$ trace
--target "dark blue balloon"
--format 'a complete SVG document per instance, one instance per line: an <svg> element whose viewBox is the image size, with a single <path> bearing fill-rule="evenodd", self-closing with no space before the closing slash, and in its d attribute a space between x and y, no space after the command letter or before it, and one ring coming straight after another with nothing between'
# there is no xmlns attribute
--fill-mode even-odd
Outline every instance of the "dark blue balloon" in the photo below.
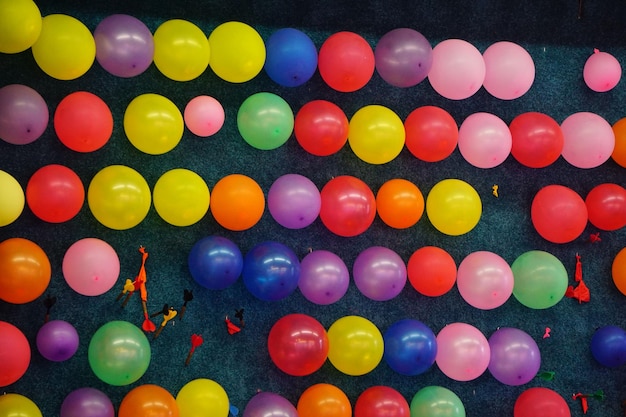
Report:
<svg viewBox="0 0 626 417"><path fill-rule="evenodd" d="M220 236L210 236L197 241L192 248L188 258L188 265L192 276L199 285L212 290L219 290L227 288L234 283L238 279L242 272L243 266L243 256L237 245L228 239Z"/></svg>
<svg viewBox="0 0 626 417"><path fill-rule="evenodd" d="M421 374L425 372L434 364L437 352L437 347L436 336L428 326L417 320L409 319L405 319L392 324L383 335L384 345L384 353L383 357L387 364L395 371L403 375L413 376Z"/></svg>
<svg viewBox="0 0 626 417"><path fill-rule="evenodd" d="M255 246L245 255L242 275L245 286L256 297L265 301L277 301L286 298L297 288L300 275L300 261L291 249L280 243L272 241L266 241Z"/></svg>
<svg viewBox="0 0 626 417"><path fill-rule="evenodd" d="M613 368L626 364L626 331L617 326L604 326L597 329L591 339L591 351L594 358L603 366Z"/></svg>
<svg viewBox="0 0 626 417"><path fill-rule="evenodd" d="M290 28L286 28L276 31L271 35L266 44L266 60L264 66L266 72L273 81L282 86L289 87L295 87L306 83L313 75L317 69L318 53L315 45L311 39L304 33L296 29Z"/></svg>

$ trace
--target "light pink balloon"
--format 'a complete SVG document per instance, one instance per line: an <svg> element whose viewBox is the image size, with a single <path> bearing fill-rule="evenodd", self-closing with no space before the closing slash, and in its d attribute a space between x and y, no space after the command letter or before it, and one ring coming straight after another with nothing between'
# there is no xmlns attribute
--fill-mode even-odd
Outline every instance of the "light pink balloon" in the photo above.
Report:
<svg viewBox="0 0 626 417"><path fill-rule="evenodd" d="M486 72L484 59L480 51L469 42L458 39L447 39L436 45L433 49L433 62L428 77L430 83L434 90L444 97L454 100L461 100L472 96L480 89L484 81Z"/></svg>
<svg viewBox="0 0 626 417"><path fill-rule="evenodd" d="M561 129L564 137L564 146L561 154L566 161L572 165L579 168L594 168L600 166L610 158L615 146L615 135L611 126L605 119L598 115L590 112L579 112L571 115L564 120L561 125Z"/></svg>
<svg viewBox="0 0 626 417"><path fill-rule="evenodd" d="M511 152L512 144L512 136L508 126L502 119L492 114L483 112L479 112L469 116L464 120L459 129L458 142L458 148L464 159L470 164L479 168L491 168L499 165L504 162Z"/></svg>
<svg viewBox="0 0 626 417"><path fill-rule="evenodd" d="M69 247L64 256L62 267L63 274L66 281L71 288L78 293L87 296L95 296L103 294L109 290L115 285L120 273L120 262L117 254L113 248L105 241L95 238L84 238L76 242Z"/></svg>
<svg viewBox="0 0 626 417"><path fill-rule="evenodd" d="M466 256L460 264L458 268L457 277L457 287L463 299L472 306L484 310L488 310L496 308L502 305L509 299L512 294L514 283L514 279L512 271L509 265L503 258L496 254L488 251L477 251Z"/></svg>
<svg viewBox="0 0 626 417"><path fill-rule="evenodd" d="M504 100L510 100L518 98L525 94L531 87L534 81L535 75L535 67L533 59L527 51L519 45L513 42L501 41L493 44L487 48L483 54L486 71L483 85L488 92L495 97Z"/></svg>
<svg viewBox="0 0 626 417"><path fill-rule="evenodd" d="M588 87L594 91L599 92L605 92L614 88L620 82L622 71L621 66L618 60L612 55L608 53L600 51L596 49L592 55L587 60L583 69L583 78Z"/></svg>
<svg viewBox="0 0 626 417"><path fill-rule="evenodd" d="M440 331L436 338L437 344L437 349L436 362L439 368L445 375L454 380L459 381L468 381L476 379L484 373L488 367L490 360L490 348L487 340L480 330L468 324L459 322L447 325Z"/></svg>
<svg viewBox="0 0 626 417"><path fill-rule="evenodd" d="M188 102L185 108L183 117L186 125L189 130L196 135L202 137L206 137L211 136L218 132L223 126L225 119L225 113L223 107L219 101L212 97L208 96L197 96Z"/></svg>

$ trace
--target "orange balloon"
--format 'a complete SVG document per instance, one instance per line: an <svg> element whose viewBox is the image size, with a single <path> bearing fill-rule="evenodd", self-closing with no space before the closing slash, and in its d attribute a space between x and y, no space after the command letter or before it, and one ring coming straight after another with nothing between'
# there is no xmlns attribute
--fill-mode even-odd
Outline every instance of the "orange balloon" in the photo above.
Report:
<svg viewBox="0 0 626 417"><path fill-rule="evenodd" d="M407 274L409 281L416 291L427 296L434 297L443 295L452 289L456 281L457 271L457 267L455 262L451 255L445 250L438 247L430 246L425 246L415 251L409 259L407 266Z"/></svg>
<svg viewBox="0 0 626 417"><path fill-rule="evenodd" d="M241 231L246 230L256 225L263 215L265 207L265 197L263 191L256 181L249 177L241 174L232 174L222 178L215 184L211 198L210 207L211 212L216 221L223 227L229 230L236 231Z"/></svg>
<svg viewBox="0 0 626 417"><path fill-rule="evenodd" d="M389 226L398 229L403 229L408 228L416 224L422 216L424 211L424 199L422 194L418 187L410 181L403 179L391 179L383 184L376 195L376 206L378 214L383 222Z"/></svg>
<svg viewBox="0 0 626 417"><path fill-rule="evenodd" d="M612 266L612 276L614 283L619 291L626 296L626 246L616 255L613 261Z"/></svg>
<svg viewBox="0 0 626 417"><path fill-rule="evenodd" d="M311 386L303 392L299 399L297 406L298 417L317 417L321 416L328 417L352 417L352 409L350 401L344 392L334 385L324 383L320 383Z"/></svg>
<svg viewBox="0 0 626 417"><path fill-rule="evenodd" d="M178 405L174 397L165 389L157 385L150 384L146 384L137 387L128 392L121 402L119 409L118 417L179 417L179 412Z"/></svg>
<svg viewBox="0 0 626 417"><path fill-rule="evenodd" d="M47 289L51 276L51 264L46 254L40 246L29 240L22 238L10 238L0 243L0 299L13 304L23 304L35 300Z"/></svg>
<svg viewBox="0 0 626 417"><path fill-rule="evenodd" d="M614 149L611 156L614 161L619 165L626 168L626 117L617 121L612 127L614 133L615 139L615 144Z"/></svg>

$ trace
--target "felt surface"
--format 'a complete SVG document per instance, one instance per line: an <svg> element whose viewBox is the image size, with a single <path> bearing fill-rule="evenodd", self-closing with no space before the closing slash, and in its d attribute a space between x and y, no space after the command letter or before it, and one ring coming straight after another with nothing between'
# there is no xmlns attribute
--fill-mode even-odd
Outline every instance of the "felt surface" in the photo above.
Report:
<svg viewBox="0 0 626 417"><path fill-rule="evenodd" d="M243 141L236 127L237 110L246 97L264 90L283 96L295 112L309 100L325 99L337 104L349 117L366 104L387 105L403 119L415 108L432 104L447 110L459 125L468 115L481 111L495 114L508 124L515 116L528 111L544 112L560 123L574 112L587 111L600 115L612 124L624 117L624 81L608 93L593 93L583 82L581 69L594 47L612 53L624 65L624 24L625 2L587 2L580 20L576 1L479 2L441 2L325 1L316 2L186 1L164 3L123 1L83 2L66 0L37 2L43 14L62 13L77 17L92 31L105 16L120 12L138 17L153 31L163 22L176 17L194 22L208 35L218 24L235 19L252 25L266 41L274 30L295 26L309 35L318 48L331 33L347 29L362 35L373 47L383 34L400 26L417 29L434 45L448 38L466 39L482 51L500 39L519 43L533 56L537 74L530 92L518 99L506 102L492 97L483 89L468 99L453 102L438 95L426 81L407 89L392 88L376 74L364 88L354 93L338 93L325 85L318 73L303 86L289 89L276 85L262 72L250 82L230 85L208 70L196 80L182 83L167 79L153 65L144 74L127 80L107 74L96 62L86 75L71 81L53 80L38 68L30 52L0 56L0 85L19 83L34 87L45 99L52 115L61 98L81 89L98 95L110 106L114 119L114 133L104 149L81 155L66 148L55 135L51 120L44 135L31 145L17 146L0 141L0 169L11 173L25 189L31 174L44 165L56 163L71 167L81 178L86 189L97 171L114 163L131 166L143 175L151 189L164 172L181 166L200 174L211 190L220 178L236 172L255 178L265 194L280 175L296 173L309 177L320 189L333 177L350 174L361 179L375 192L390 178L405 178L415 183L426 197L433 185L446 178L460 178L472 185L482 198L483 214L477 227L463 236L447 236L435 230L425 214L415 227L395 231L377 218L364 234L351 238L337 237L318 220L303 230L288 230L274 221L267 209L258 225L241 233L223 229L209 213L197 224L182 228L166 224L152 206L145 220L130 230L116 231L101 225L92 215L86 202L77 217L61 225L42 222L27 207L17 221L0 229L0 240L23 236L44 248L52 266L52 279L46 294L58 297L50 318L70 321L80 333L80 348L71 360L54 364L38 354L34 340L44 318L43 296L27 304L15 305L0 301L0 319L17 325L31 342L32 360L25 376L2 391L20 393L34 400L45 416L58 415L63 398L74 389L90 386L104 391L117 407L128 390L142 384L159 384L175 396L186 383L197 378L210 378L224 387L232 404L242 410L257 390L279 393L295 404L303 390L324 381L340 387L354 404L360 393L374 384L395 387L409 401L422 386L441 385L458 394L469 416L511 416L516 398L533 385L552 388L565 398L573 415L583 415L579 403L571 399L572 393L604 390L605 401L590 399L591 415L619 415L624 394L624 370L604 368L592 358L589 346L594 330L603 325L625 326L624 296L616 290L611 278L612 259L624 246L624 230L601 233L602 242L589 243L589 234L599 231L590 224L576 241L560 245L544 241L531 226L530 206L535 193L547 184L562 184L585 196L596 185L607 182L623 184L624 169L611 160L597 168L586 170L573 167L561 158L546 169L526 169L511 156L499 167L479 170L466 162L457 150L441 163L424 163L405 150L388 164L372 165L357 159L348 144L334 156L318 157L306 153L292 136L284 146L270 151L256 150ZM205 289L193 282L186 260L193 243L211 234L230 238L244 254L262 241L275 240L289 246L301 259L312 249L327 249L341 257L350 270L358 253L371 246L385 246L397 252L406 262L416 249L429 245L443 247L459 264L467 254L481 250L496 252L510 264L522 253L535 249L550 252L562 261L574 285L575 253L582 255L584 279L591 291L591 302L584 305L566 297L554 307L544 310L527 309L512 296L503 306L486 312L467 305L455 288L444 296L431 298L420 295L408 284L397 298L379 303L363 297L352 281L346 295L334 305L318 306L306 300L298 290L280 302L256 300L240 279L231 287L216 292ZM284 315L297 312L311 315L327 328L344 315L360 315L372 321L383 332L399 319L412 318L422 321L436 333L449 323L466 322L481 330L487 338L499 327L516 327L530 334L540 346L543 370L557 373L552 382L537 378L521 387L502 385L487 372L472 382L457 382L445 376L435 365L425 374L409 377L393 372L383 360L371 373L357 377L343 375L328 362L318 371L306 377L291 377L278 370L267 353L267 336L273 324ZM125 279L136 276L141 259L136 249L142 244L148 250L149 311L158 311L164 303L180 307L184 289L194 289L185 317L152 341L152 359L146 375L130 386L114 387L99 380L88 366L87 349L93 332L110 320L126 320L140 326L143 318L138 297L123 309L114 301ZM203 93L216 97L226 109L226 124L213 138L198 138L186 130L178 147L162 156L147 155L134 148L125 136L122 121L127 104L137 95L152 92L171 99L182 110L190 99ZM120 258L121 272L117 286L99 297L77 295L64 281L61 266L65 252L72 243L84 237L97 237L111 244ZM247 327L237 335L228 335L222 320L244 307ZM183 366L192 333L202 334L204 341L187 367ZM499 184L500 197L494 198L491 185ZM542 338L546 327L553 329L551 338Z"/></svg>

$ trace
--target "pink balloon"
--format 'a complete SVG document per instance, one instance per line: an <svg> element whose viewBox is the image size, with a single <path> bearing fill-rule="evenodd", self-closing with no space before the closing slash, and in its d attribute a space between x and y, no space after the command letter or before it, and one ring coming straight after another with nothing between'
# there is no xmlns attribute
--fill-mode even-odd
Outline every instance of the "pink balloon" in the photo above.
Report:
<svg viewBox="0 0 626 417"><path fill-rule="evenodd" d="M509 299L512 294L514 283L514 279L512 271L508 263L501 257L494 253L486 251L477 251L466 256L460 264L458 268L457 277L457 287L463 299L472 306L484 310L488 310L496 308L502 305Z"/></svg>
<svg viewBox="0 0 626 417"><path fill-rule="evenodd" d="M587 60L583 69L583 77L587 86L594 91L599 92L605 92L614 88L620 82L622 70L619 61L611 54L595 49L593 54Z"/></svg>
<svg viewBox="0 0 626 417"><path fill-rule="evenodd" d="M225 119L225 113L223 107L219 101L212 97L204 95L195 97L189 101L185 108L183 117L187 128L194 134L201 137L206 137L211 136L218 132L223 126Z"/></svg>
<svg viewBox="0 0 626 417"><path fill-rule="evenodd" d="M436 45L433 49L433 62L428 77L430 83L434 90L444 97L454 100L461 100L472 96L480 89L484 81L486 71L484 59L480 51L469 42L458 39L447 39Z"/></svg>
<svg viewBox="0 0 626 417"><path fill-rule="evenodd" d="M483 54L486 71L483 85L488 92L495 97L504 100L510 100L518 98L525 94L531 87L534 81L535 75L535 67L533 59L527 51L519 45L511 42L501 41L493 44L487 48Z"/></svg>
<svg viewBox="0 0 626 417"><path fill-rule="evenodd" d="M564 143L562 155L565 160L572 165L579 168L594 168L600 166L610 158L615 146L615 135L611 126L605 119L598 115L590 112L579 112L571 115L564 120L561 125L561 129L564 137Z"/></svg>
<svg viewBox="0 0 626 417"><path fill-rule="evenodd" d="M512 136L508 126L502 119L492 114L483 112L479 112L471 115L466 118L460 126L458 140L458 147L461 154L468 163L479 168L491 168L502 164L510 154L512 146Z"/></svg>
<svg viewBox="0 0 626 417"><path fill-rule="evenodd" d="M95 296L103 294L112 288L118 279L120 272L120 262L117 254L113 248L107 243L102 240L95 238L84 238L71 245L66 252L63 260L62 269L65 280L72 289L78 293L87 296Z"/></svg>
<svg viewBox="0 0 626 417"><path fill-rule="evenodd" d="M437 336L437 349L436 362L439 368L445 375L454 380L459 381L468 381L476 379L487 370L490 360L490 348L487 340L480 330L466 323L453 323L444 327Z"/></svg>

